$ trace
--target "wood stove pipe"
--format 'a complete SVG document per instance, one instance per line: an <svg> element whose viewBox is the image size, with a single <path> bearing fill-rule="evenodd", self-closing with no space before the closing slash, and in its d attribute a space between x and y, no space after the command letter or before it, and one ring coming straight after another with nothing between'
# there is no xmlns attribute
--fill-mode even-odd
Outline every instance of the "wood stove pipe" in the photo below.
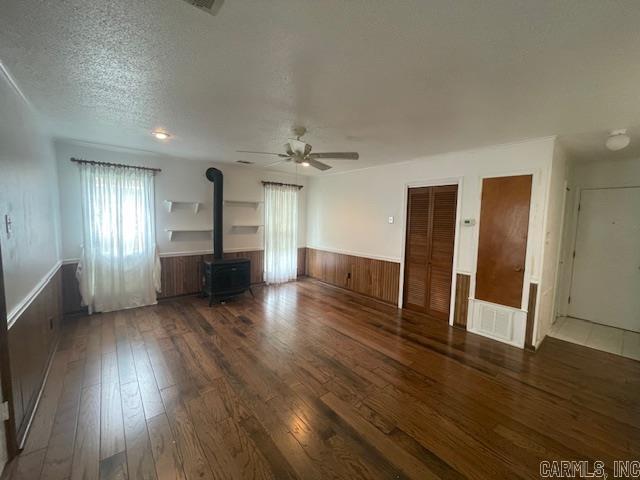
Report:
<svg viewBox="0 0 640 480"><path fill-rule="evenodd" d="M221 171L215 168L208 168L206 171L206 177L214 184L213 201L213 258L219 260L223 258L223 175Z"/></svg>

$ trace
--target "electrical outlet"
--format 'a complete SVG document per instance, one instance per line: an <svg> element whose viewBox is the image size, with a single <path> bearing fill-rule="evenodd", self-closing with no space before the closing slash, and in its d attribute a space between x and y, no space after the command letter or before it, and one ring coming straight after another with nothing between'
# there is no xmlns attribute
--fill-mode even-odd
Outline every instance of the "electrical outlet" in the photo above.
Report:
<svg viewBox="0 0 640 480"><path fill-rule="evenodd" d="M388 218L388 222L389 224L393 224L394 222L394 218L393 216L389 216Z"/></svg>

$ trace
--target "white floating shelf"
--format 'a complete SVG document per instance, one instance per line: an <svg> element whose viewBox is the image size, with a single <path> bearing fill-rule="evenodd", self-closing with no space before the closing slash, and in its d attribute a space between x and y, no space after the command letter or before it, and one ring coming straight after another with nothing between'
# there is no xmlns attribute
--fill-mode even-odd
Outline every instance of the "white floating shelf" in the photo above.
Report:
<svg viewBox="0 0 640 480"><path fill-rule="evenodd" d="M257 208L262 201L256 201L236 200L224 200L224 204L230 206L243 206L248 207Z"/></svg>
<svg viewBox="0 0 640 480"><path fill-rule="evenodd" d="M192 205L195 214L197 214L203 204L202 202L192 201L184 201L168 200L164 200L164 202L168 212L173 212L175 205Z"/></svg>
<svg viewBox="0 0 640 480"><path fill-rule="evenodd" d="M175 233L189 233L193 232L200 233L211 233L214 231L211 229L165 229L165 230L169 235L169 239L172 240Z"/></svg>

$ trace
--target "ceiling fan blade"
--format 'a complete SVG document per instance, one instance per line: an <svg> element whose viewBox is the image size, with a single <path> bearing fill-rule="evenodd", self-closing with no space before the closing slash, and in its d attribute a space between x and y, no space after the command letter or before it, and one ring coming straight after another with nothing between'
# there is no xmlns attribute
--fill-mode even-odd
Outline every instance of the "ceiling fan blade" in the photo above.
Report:
<svg viewBox="0 0 640 480"><path fill-rule="evenodd" d="M308 158L304 160L309 163L309 165L313 167L322 171L328 170L328 169L332 168L331 166L321 162L313 159L314 158Z"/></svg>
<svg viewBox="0 0 640 480"><path fill-rule="evenodd" d="M291 161L291 157L288 157L284 156L286 157L282 159L272 163L265 165L264 168L268 168L279 164Z"/></svg>
<svg viewBox="0 0 640 480"><path fill-rule="evenodd" d="M336 159L355 160L359 160L359 154L356 152L327 152L323 153L312 153L307 156L310 158L327 158Z"/></svg>
<svg viewBox="0 0 640 480"><path fill-rule="evenodd" d="M270 152L256 151L236 150L238 151L235 152L240 153L260 154L271 155L273 155L281 157L288 157L288 155L283 154Z"/></svg>

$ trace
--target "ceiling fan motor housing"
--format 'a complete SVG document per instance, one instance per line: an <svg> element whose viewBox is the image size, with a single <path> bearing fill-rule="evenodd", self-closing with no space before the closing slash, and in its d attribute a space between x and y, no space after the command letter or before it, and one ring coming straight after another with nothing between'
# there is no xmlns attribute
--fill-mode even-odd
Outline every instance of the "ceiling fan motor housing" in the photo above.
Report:
<svg viewBox="0 0 640 480"><path fill-rule="evenodd" d="M303 156L307 154L307 148L311 151L310 146L304 142L299 140L294 139L290 139L288 144L289 148L294 154L298 155Z"/></svg>

